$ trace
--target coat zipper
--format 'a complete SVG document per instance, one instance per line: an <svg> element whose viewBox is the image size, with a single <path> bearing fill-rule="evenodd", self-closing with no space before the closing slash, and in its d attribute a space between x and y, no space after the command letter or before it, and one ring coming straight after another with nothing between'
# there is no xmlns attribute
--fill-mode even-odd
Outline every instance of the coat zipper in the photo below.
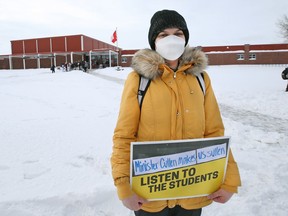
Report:
<svg viewBox="0 0 288 216"><path fill-rule="evenodd" d="M182 94L179 88L177 81L175 80L177 88L179 100L181 110L182 114L181 112L182 124L182 135L180 136L184 137L185 131L185 119L183 119L184 109L183 107ZM174 71L173 78L176 79L176 75L177 71ZM177 114L176 114L178 117L180 110L177 109ZM178 118L177 116L176 118ZM177 120L176 121L177 123Z"/></svg>

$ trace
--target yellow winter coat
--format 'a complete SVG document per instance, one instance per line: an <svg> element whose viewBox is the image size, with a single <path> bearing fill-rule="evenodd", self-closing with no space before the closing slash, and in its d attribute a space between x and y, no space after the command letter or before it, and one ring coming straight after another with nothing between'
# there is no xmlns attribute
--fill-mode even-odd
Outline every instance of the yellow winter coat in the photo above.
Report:
<svg viewBox="0 0 288 216"><path fill-rule="evenodd" d="M207 59L204 53L200 50L187 47L179 62L178 70L175 72L166 65L163 58L155 51L148 49L138 51L133 58L132 63L132 67L134 71L130 73L126 81L123 91L118 119L113 138L114 145L111 159L112 173L119 197L121 200L132 195L133 191L131 190L129 181L130 177L130 143L136 141L152 141L218 137L224 135L224 128L218 106L210 81L208 74L204 71L204 77L206 89L206 94L204 95L198 82L195 74L202 72L207 65ZM180 205L186 209L196 209L209 205L212 201L204 197L195 198L159 201L153 201L146 203L142 206L143 211L156 212L161 210L167 206L172 209L175 205ZM237 165L230 150L230 152L225 181L221 188L236 194L238 186L241 184ZM139 83L139 74L152 79L151 83L147 91L140 111L137 95Z"/></svg>

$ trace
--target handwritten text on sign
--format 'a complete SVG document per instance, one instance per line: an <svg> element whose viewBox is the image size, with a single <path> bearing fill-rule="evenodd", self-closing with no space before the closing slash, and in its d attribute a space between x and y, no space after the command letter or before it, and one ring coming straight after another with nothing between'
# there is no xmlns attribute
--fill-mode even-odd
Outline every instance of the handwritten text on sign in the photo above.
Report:
<svg viewBox="0 0 288 216"><path fill-rule="evenodd" d="M135 176L140 175L152 173L174 169L186 166L189 166L202 163L211 161L226 157L227 148L225 143L221 144L190 151L174 154L162 156L153 157L141 159L137 159L133 160L133 164Z"/></svg>

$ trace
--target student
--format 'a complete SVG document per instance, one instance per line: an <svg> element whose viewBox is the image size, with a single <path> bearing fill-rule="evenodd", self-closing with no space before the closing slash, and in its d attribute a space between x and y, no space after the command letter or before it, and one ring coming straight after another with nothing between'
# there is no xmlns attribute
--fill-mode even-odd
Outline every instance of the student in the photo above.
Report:
<svg viewBox="0 0 288 216"><path fill-rule="evenodd" d="M53 73L55 73L55 65L53 64L50 69L52 72Z"/></svg>
<svg viewBox="0 0 288 216"><path fill-rule="evenodd" d="M224 135L224 128L221 116L208 74L203 71L207 65L207 59L204 53L198 49L188 47L189 33L185 20L178 12L171 10L163 10L155 13L151 19L148 38L151 49L139 50L133 58L132 63L133 70L127 78L123 91L118 119L113 138L114 145L111 159L112 173L117 190L119 198L126 207L134 211L136 216L189 216L197 216L201 215L202 208L214 202L226 203L237 190L241 183L238 168L231 151L230 152L226 175L223 185L214 193L206 197L201 197L169 200L153 201L149 202L132 191L129 181L130 175L130 143L137 141L153 141L219 137ZM140 74L152 80L147 91L140 110L137 96ZM204 72L205 88L205 96L196 77L200 72Z"/></svg>
<svg viewBox="0 0 288 216"><path fill-rule="evenodd" d="M281 75L283 76L281 77L285 80L287 80L288 78L288 67L286 68L285 68ZM286 90L284 91L288 92L288 84L287 82Z"/></svg>

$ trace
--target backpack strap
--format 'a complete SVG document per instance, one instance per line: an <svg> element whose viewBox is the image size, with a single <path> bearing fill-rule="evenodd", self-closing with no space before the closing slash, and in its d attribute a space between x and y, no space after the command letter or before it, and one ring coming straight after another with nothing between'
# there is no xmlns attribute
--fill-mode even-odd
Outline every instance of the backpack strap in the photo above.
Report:
<svg viewBox="0 0 288 216"><path fill-rule="evenodd" d="M149 86L151 82L151 80L145 77L140 75L139 83L138 94L138 100L140 108L141 111L141 109L143 100Z"/></svg>
<svg viewBox="0 0 288 216"><path fill-rule="evenodd" d="M203 72L198 75L196 77L201 88L204 95L205 97L206 93L206 89L204 77L204 73Z"/></svg>

